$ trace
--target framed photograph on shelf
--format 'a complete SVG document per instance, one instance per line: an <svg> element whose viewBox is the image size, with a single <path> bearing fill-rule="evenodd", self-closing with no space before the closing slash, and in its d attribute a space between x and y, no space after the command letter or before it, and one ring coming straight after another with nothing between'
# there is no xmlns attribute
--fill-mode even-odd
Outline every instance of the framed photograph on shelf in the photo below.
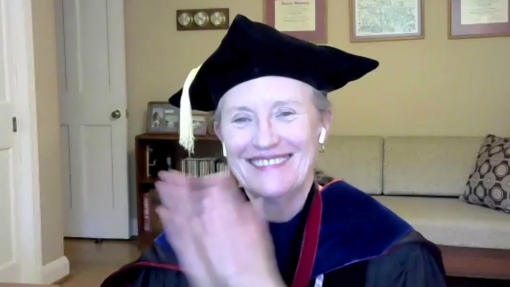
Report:
<svg viewBox="0 0 510 287"><path fill-rule="evenodd" d="M351 42L367 42L382 41L424 39L424 0L387 0L383 1L363 0L349 0L351 33L350 38Z"/></svg>
<svg viewBox="0 0 510 287"><path fill-rule="evenodd" d="M449 22L449 33L448 38L453 39L476 38L510 36L510 0L448 0Z"/></svg>
<svg viewBox="0 0 510 287"><path fill-rule="evenodd" d="M196 135L207 135L208 133L209 124L211 116L211 114L207 112L205 112L193 111L193 117L192 115L193 125L193 134Z"/></svg>
<svg viewBox="0 0 510 287"><path fill-rule="evenodd" d="M265 22L267 25L271 26L284 33L306 41L318 44L323 44L327 43L327 9L326 4L327 0L302 0L298 1L284 0L264 0Z"/></svg>
<svg viewBox="0 0 510 287"><path fill-rule="evenodd" d="M179 125L179 109L167 102L161 101L162 102L155 101L157 102L149 102L147 110L147 121L146 132L151 134L172 133L178 133Z"/></svg>

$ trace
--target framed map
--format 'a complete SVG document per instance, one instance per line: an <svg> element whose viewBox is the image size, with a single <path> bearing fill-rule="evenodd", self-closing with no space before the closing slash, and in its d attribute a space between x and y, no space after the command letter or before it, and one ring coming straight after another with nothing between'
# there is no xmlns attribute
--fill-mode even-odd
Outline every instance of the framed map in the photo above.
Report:
<svg viewBox="0 0 510 287"><path fill-rule="evenodd" d="M363 42L378 41L399 40L424 39L423 9L423 0L350 0L351 42Z"/></svg>

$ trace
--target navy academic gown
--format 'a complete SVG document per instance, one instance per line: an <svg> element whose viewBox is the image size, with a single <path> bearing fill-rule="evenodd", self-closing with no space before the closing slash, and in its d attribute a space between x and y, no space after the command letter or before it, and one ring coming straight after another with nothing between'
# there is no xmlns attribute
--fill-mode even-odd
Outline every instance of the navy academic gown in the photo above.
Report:
<svg viewBox="0 0 510 287"><path fill-rule="evenodd" d="M319 193L314 184L302 211L287 223L269 223L275 249L275 254L280 272L287 286L292 287L309 287L313 286L332 287L336 286L359 287L446 287L445 274L440 251L436 245L426 240L407 223L370 196L341 180L327 184ZM134 262L130 263L111 275L102 283L101 287L188 287L189 285L184 275L179 270L177 258L162 234L152 247ZM255 281L253 286L258 286Z"/></svg>

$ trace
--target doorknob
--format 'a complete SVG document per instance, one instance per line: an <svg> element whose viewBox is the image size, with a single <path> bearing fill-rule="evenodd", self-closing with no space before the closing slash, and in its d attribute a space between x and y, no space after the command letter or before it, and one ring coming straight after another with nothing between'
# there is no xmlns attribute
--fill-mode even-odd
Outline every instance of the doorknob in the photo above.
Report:
<svg viewBox="0 0 510 287"><path fill-rule="evenodd" d="M111 113L112 118L117 119L119 119L121 116L121 112L118 110L116 110Z"/></svg>

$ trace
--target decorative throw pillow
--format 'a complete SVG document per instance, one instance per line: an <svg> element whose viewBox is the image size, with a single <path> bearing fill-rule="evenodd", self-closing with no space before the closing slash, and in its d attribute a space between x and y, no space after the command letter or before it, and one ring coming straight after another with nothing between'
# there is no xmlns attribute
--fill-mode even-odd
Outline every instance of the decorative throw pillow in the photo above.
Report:
<svg viewBox="0 0 510 287"><path fill-rule="evenodd" d="M468 203L488 207L492 209L500 210L510 214L510 138L504 138L489 134L486 137L479 151L474 171L470 175L465 187L465 193L459 197L461 200Z"/></svg>

